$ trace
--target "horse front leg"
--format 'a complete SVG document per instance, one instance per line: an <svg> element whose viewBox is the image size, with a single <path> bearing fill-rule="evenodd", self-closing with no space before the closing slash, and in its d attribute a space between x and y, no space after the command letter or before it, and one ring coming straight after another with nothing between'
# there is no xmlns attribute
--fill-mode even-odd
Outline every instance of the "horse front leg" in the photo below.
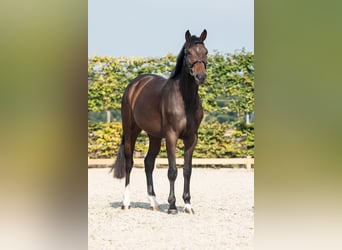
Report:
<svg viewBox="0 0 342 250"><path fill-rule="evenodd" d="M169 167L168 170L168 177L170 184L170 191L168 199L169 205L168 213L171 214L177 214L176 202L174 186L176 178L177 178L176 155L176 146L177 138L176 134L172 133L173 134L169 134L166 138L166 146L168 158Z"/></svg>
<svg viewBox="0 0 342 250"><path fill-rule="evenodd" d="M159 205L156 199L156 197L153 185L153 178L152 174L154 169L155 160L160 150L161 143L161 139L159 138L155 138L150 135L149 136L149 140L150 138L149 145L149 149L144 161L145 166L145 170L147 182L147 191L150 202L150 208L153 210L159 210Z"/></svg>
<svg viewBox="0 0 342 250"><path fill-rule="evenodd" d="M190 201L191 197L190 192L190 181L192 170L192 157L197 141L197 134L193 134L195 135L184 139L184 165L183 170L184 184L183 199L185 203L184 210L184 212L192 214L194 214L194 211L191 205Z"/></svg>

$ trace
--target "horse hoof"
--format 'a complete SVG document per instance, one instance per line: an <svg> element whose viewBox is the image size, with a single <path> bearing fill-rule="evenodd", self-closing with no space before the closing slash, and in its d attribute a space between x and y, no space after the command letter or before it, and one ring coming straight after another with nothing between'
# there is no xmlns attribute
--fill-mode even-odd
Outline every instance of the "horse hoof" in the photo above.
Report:
<svg viewBox="0 0 342 250"><path fill-rule="evenodd" d="M191 205L190 204L186 204L183 211L186 213L191 214L195 214L195 213Z"/></svg>
<svg viewBox="0 0 342 250"><path fill-rule="evenodd" d="M186 208L185 207L184 212L190 214L195 214L194 210L193 209L193 208L188 209L190 208Z"/></svg>
<svg viewBox="0 0 342 250"><path fill-rule="evenodd" d="M129 205L129 206L122 205L121 208L123 210L128 210L132 207Z"/></svg>
<svg viewBox="0 0 342 250"><path fill-rule="evenodd" d="M178 210L176 209L168 209L168 214L170 214L174 215L178 213Z"/></svg>
<svg viewBox="0 0 342 250"><path fill-rule="evenodd" d="M149 208L153 211L159 211L160 210L159 206L152 206Z"/></svg>

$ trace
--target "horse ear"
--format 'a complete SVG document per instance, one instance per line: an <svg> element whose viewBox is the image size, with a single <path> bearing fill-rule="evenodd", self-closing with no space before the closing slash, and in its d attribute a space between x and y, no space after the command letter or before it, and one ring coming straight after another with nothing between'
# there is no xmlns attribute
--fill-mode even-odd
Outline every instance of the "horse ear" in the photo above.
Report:
<svg viewBox="0 0 342 250"><path fill-rule="evenodd" d="M207 31L208 30L204 29L200 36L201 41L203 42L206 38L207 35Z"/></svg>
<svg viewBox="0 0 342 250"><path fill-rule="evenodd" d="M187 42L189 42L191 37L191 34L188 29L185 34L185 38Z"/></svg>

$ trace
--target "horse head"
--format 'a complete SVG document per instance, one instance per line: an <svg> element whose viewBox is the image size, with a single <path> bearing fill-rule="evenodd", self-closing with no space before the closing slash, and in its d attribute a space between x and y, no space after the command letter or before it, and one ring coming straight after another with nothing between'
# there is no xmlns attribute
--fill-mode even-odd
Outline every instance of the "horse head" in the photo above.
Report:
<svg viewBox="0 0 342 250"><path fill-rule="evenodd" d="M190 75L194 77L196 84L203 84L206 78L206 73L207 57L208 51L204 44L204 40L206 39L207 33L206 29L204 29L200 36L201 37L192 36L188 30L186 31L185 36L186 41L184 47L184 56L185 64Z"/></svg>

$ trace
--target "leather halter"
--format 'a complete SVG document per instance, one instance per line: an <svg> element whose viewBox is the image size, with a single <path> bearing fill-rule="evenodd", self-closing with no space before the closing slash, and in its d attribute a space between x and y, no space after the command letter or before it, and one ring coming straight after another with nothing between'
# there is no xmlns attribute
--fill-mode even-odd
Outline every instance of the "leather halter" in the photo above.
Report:
<svg viewBox="0 0 342 250"><path fill-rule="evenodd" d="M193 62L189 68L189 71L191 76L194 76L193 67L198 63L203 63L206 70L207 64L205 61L201 60L196 60L194 63Z"/></svg>
<svg viewBox="0 0 342 250"><path fill-rule="evenodd" d="M206 62L202 60L197 60L194 62L189 66L189 65L186 60L186 63L189 67L188 66L190 74L191 75L193 76L193 67L198 63L203 63L206 70L207 66L207 62ZM186 49L184 50L185 58L186 58L188 54L186 50ZM203 44L205 43L201 42L197 41L199 42L195 42L195 44L200 44L205 45Z"/></svg>

